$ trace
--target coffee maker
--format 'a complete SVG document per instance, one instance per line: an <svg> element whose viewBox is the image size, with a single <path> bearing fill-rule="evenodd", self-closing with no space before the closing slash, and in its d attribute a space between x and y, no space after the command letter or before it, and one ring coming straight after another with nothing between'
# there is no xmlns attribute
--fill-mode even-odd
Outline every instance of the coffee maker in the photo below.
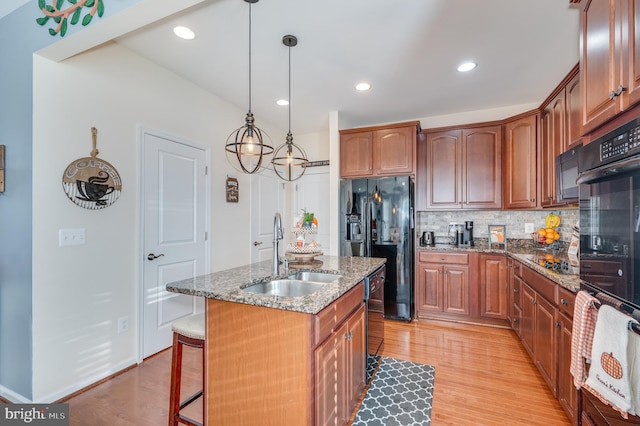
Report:
<svg viewBox="0 0 640 426"><path fill-rule="evenodd" d="M459 238L461 235L461 240L458 241L458 245L469 246L474 246L473 229L473 221L465 221L464 225L462 229L462 233L458 233Z"/></svg>

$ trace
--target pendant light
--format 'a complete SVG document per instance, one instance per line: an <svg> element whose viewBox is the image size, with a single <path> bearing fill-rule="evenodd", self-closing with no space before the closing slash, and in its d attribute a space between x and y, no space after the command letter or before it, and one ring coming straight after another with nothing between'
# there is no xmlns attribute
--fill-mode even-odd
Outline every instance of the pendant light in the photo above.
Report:
<svg viewBox="0 0 640 426"><path fill-rule="evenodd" d="M297 38L292 35L285 35L282 40L283 44L289 48L289 76L288 115L289 129L286 138L286 142L275 150L272 161L275 173L282 179L286 181L293 181L299 179L304 174L308 162L306 154L304 150L293 142L293 136L291 132L291 47L297 46Z"/></svg>
<svg viewBox="0 0 640 426"><path fill-rule="evenodd" d="M262 171L268 166L268 162L263 165L264 157L273 153L273 147L264 142L265 137L269 141L268 135L256 126L254 117L251 111L251 4L260 0L243 0L249 4L249 106L244 125L231 133L227 139L225 149L227 159L233 167L244 173L251 174Z"/></svg>

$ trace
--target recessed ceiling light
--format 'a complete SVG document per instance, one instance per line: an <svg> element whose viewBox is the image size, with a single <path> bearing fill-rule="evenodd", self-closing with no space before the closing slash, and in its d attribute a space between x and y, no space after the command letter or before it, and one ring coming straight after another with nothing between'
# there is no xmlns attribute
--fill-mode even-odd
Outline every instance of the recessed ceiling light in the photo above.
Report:
<svg viewBox="0 0 640 426"><path fill-rule="evenodd" d="M460 72L467 72L472 70L478 65L474 62L467 62L460 64L457 69Z"/></svg>
<svg viewBox="0 0 640 426"><path fill-rule="evenodd" d="M356 90L361 91L365 91L370 89L371 87L372 86L368 83L366 82L362 82L360 83L359 83L355 86Z"/></svg>
<svg viewBox="0 0 640 426"><path fill-rule="evenodd" d="M175 26L173 30L174 34L180 38L187 40L191 40L195 38L195 33L190 29L186 27L182 26Z"/></svg>
<svg viewBox="0 0 640 426"><path fill-rule="evenodd" d="M276 104L281 106L285 106L289 105L289 102L285 99L281 99L276 102Z"/></svg>

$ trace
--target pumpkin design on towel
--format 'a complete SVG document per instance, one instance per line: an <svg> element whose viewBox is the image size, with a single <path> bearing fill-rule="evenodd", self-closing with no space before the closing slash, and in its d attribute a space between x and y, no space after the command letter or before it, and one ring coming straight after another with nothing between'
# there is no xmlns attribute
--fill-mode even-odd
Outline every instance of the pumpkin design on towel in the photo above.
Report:
<svg viewBox="0 0 640 426"><path fill-rule="evenodd" d="M623 375L622 367L619 361L614 357L612 353L603 352L601 356L601 364L605 372L615 379L621 379Z"/></svg>

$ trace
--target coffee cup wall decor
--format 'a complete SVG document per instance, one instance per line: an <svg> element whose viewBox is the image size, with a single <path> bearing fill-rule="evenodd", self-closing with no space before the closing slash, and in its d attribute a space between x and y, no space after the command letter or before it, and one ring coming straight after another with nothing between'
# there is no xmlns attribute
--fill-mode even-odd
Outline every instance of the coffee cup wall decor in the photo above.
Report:
<svg viewBox="0 0 640 426"><path fill-rule="evenodd" d="M112 204L118 199L122 189L122 182L116 169L106 161L97 157L98 151L96 146L97 132L96 128L92 126L93 145L93 149L91 153L91 157L86 157L75 160L64 170L62 182L64 191L70 200L79 206L84 208L93 210L105 208Z"/></svg>

